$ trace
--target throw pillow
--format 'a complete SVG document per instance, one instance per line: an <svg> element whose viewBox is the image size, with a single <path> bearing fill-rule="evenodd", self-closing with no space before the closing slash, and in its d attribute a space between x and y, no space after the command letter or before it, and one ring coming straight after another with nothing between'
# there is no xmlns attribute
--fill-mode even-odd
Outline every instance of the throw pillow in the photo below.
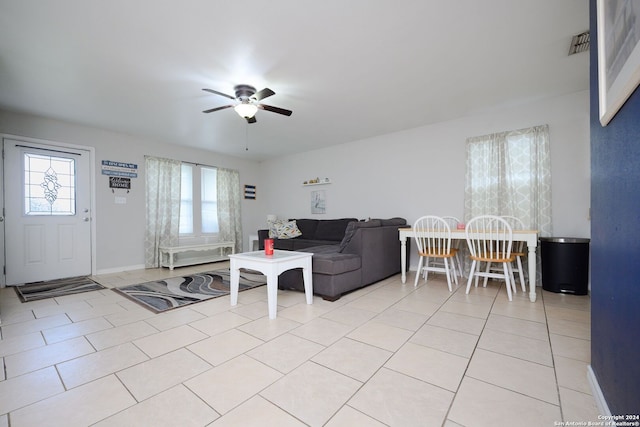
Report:
<svg viewBox="0 0 640 427"><path fill-rule="evenodd" d="M295 220L289 221L279 220L269 224L269 234L270 238L287 239L294 238L302 235L301 231L298 228Z"/></svg>
<svg viewBox="0 0 640 427"><path fill-rule="evenodd" d="M278 232L278 228L282 222L282 220L275 220L273 221L268 221L268 224L269 238L277 238Z"/></svg>

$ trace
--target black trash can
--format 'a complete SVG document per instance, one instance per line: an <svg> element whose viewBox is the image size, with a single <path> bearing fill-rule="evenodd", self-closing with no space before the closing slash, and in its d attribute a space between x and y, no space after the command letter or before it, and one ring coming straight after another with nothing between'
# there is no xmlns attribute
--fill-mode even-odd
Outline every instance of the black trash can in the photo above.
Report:
<svg viewBox="0 0 640 427"><path fill-rule="evenodd" d="M585 238L543 237L540 240L542 279L542 286L544 290L559 293L566 293L578 295L588 295L589 255L589 245L590 239Z"/></svg>

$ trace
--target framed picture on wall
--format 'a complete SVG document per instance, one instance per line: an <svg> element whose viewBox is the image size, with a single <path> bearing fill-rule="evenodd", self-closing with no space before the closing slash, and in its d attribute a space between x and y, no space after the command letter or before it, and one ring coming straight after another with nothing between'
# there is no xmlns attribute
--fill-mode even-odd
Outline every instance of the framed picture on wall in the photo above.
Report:
<svg viewBox="0 0 640 427"><path fill-rule="evenodd" d="M311 191L311 214L326 214L326 199L324 189L319 191Z"/></svg>
<svg viewBox="0 0 640 427"><path fill-rule="evenodd" d="M607 125L638 86L640 82L640 1L634 0L597 0L598 50L599 113L602 126Z"/></svg>
<svg viewBox="0 0 640 427"><path fill-rule="evenodd" d="M254 185L245 185L244 188L244 197L245 199L254 200L256 199L256 186Z"/></svg>

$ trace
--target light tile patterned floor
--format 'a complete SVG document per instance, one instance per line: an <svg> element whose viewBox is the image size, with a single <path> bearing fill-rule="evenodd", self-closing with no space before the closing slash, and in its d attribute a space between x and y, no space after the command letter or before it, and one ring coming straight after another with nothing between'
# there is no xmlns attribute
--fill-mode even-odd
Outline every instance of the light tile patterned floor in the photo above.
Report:
<svg viewBox="0 0 640 427"><path fill-rule="evenodd" d="M474 289L466 296L462 286L449 293L445 281L434 276L414 289L412 277L403 285L398 275L329 302L316 297L312 306L304 303L304 293L280 291L278 295L278 318L269 321L264 286L241 293L237 307L230 307L227 296L157 315L110 290L106 290L22 304L11 288L0 289L1 338L0 355L4 368L0 374L0 427L47 426L384 426L551 426L560 421L599 421L586 373L590 358L590 297L557 294L539 290L538 302L533 303L520 291L510 303L501 284L490 282L487 288ZM148 270L106 275L95 278L110 288L193 272L227 267L226 262L174 270Z"/></svg>

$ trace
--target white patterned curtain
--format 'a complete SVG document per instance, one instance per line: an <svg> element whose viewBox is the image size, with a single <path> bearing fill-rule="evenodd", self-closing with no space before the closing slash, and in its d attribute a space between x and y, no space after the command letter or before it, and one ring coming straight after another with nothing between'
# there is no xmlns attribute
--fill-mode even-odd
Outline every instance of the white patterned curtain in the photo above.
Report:
<svg viewBox="0 0 640 427"><path fill-rule="evenodd" d="M548 124L525 129L469 138L466 142L467 154L465 196L465 221L469 221L474 216L490 214L515 216L521 219L527 229L538 230L541 236L550 236L552 232L551 211L551 175Z"/></svg>
<svg viewBox="0 0 640 427"><path fill-rule="evenodd" d="M174 246L178 244L179 231L180 207L181 161L167 159L145 156L146 198L145 260L145 268L155 268L159 267L158 247L163 246Z"/></svg>
<svg viewBox="0 0 640 427"><path fill-rule="evenodd" d="M242 239L241 208L239 175L239 171L219 168L217 170L217 205L219 232L219 237L220 241L235 241L235 253L242 252Z"/></svg>

